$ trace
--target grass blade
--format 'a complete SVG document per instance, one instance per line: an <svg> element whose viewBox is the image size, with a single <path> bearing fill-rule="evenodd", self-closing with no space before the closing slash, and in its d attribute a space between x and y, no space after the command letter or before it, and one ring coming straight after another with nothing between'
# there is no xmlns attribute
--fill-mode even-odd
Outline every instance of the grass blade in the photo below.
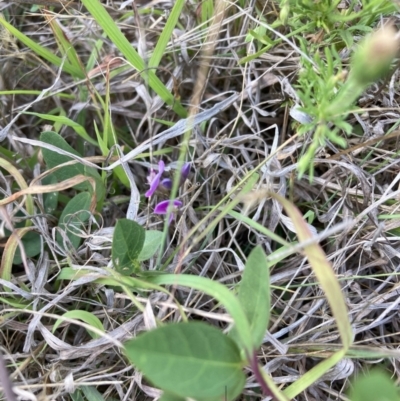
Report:
<svg viewBox="0 0 400 401"><path fill-rule="evenodd" d="M79 69L73 66L68 62L63 60L45 48L36 43L10 24L3 18L0 15L0 23L13 35L38 55L57 67L62 67L62 70L73 76L81 79L85 77L84 73Z"/></svg>
<svg viewBox="0 0 400 401"><path fill-rule="evenodd" d="M97 0L82 0L82 2L113 43L115 44L126 59L136 70L140 72L143 78L148 81L150 86L161 98L167 105L171 106L174 111L181 117L186 117L186 111L180 103L174 99L174 97L152 70L145 71L147 67L144 61L122 33L112 18L101 3Z"/></svg>

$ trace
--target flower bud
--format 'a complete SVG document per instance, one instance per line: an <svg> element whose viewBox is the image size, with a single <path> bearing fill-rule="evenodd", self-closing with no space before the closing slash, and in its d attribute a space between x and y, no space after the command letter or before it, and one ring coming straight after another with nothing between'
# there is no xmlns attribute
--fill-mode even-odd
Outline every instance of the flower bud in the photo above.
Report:
<svg viewBox="0 0 400 401"><path fill-rule="evenodd" d="M352 59L351 78L359 84L359 85L366 86L376 81L389 72L390 66L398 51L399 45L399 41L396 34L397 33L393 25L387 25L373 33L362 42Z"/></svg>

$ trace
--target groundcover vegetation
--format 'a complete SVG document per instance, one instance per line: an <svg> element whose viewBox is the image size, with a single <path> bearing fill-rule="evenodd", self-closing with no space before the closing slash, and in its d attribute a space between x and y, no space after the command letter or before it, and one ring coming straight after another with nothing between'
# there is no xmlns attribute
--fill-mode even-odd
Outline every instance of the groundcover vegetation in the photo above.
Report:
<svg viewBox="0 0 400 401"><path fill-rule="evenodd" d="M400 232L398 62L400 44L398 3L384 0L301 1L199 0L112 1L4 0L0 4L0 212L1 219L0 310L1 337L0 360L1 399L9 400L234 400L308 400L399 401L399 311Z"/></svg>

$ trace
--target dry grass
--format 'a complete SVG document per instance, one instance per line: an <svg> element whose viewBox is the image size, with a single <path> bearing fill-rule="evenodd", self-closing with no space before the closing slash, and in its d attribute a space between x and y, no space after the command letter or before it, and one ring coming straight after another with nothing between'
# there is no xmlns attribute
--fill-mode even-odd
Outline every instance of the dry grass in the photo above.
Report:
<svg viewBox="0 0 400 401"><path fill-rule="evenodd" d="M180 194L185 206L169 230L162 262L168 272L178 271L209 277L235 289L248 252L260 243L268 255L281 245L262 234L252 222L261 224L290 243L296 239L292 227L278 203L264 196L265 190L277 192L296 204L319 234L334 227L334 231L320 242L341 284L355 337L351 355L295 399L302 400L345 399L349 379L379 363L399 381L399 294L399 161L397 125L400 117L398 102L398 71L395 67L387 79L371 86L357 102L363 113L350 113L347 119L357 133L348 138L346 151L330 143L318 149L312 184L306 175L297 179L296 164L313 137L296 135L298 124L288 114L294 103L293 87L300 69L301 53L295 38L275 45L251 62L239 64L241 57L258 50L256 41L245 41L260 11L271 25L278 17L279 7L271 2L260 7L256 1L240 5L219 0L210 21L201 23L202 3L187 2L156 73L192 115L230 96L232 91L239 92L238 100L203 126L195 128L187 139L186 158L192 162L192 172ZM35 215L30 215L19 199L2 208L3 247L7 239L6 231L29 218L45 243L39 255L28 259L27 266L13 265L11 286L1 279L1 349L17 392L23 399L68 400L75 389L83 389L86 398L92 385L108 400L152 400L160 395L121 355L119 344L139 332L154 327L157 320L164 322L180 320L177 300L190 318L201 319L225 329L231 319L214 300L194 290L176 289L174 301L165 292L149 291L136 294L137 306L125 292L94 283L90 275L72 282L55 280L64 266L85 267L99 273L109 264L112 229L118 218L125 217L131 193L114 175L108 177L105 203L82 235L85 239L78 251L63 255L55 242L55 224L73 189L65 189L54 216L43 213L43 194L35 193ZM0 30L0 91L23 90L37 92L0 95L0 120L3 128L22 110L48 114L61 112L84 126L95 139L94 122L101 127L100 115L106 115L98 98L110 94L109 114L118 142L126 153L166 129L160 120L175 122L180 118L153 93L125 62L109 38L97 52L96 45L103 32L84 8L44 9L2 1L0 10L12 25L50 51L59 54L50 22L57 21L86 66L91 54L95 61L87 79L79 80L44 61L4 29ZM339 333L324 295L304 255L297 253L276 264L271 273L272 303L270 326L258 359L280 387L293 382L339 347ZM152 52L173 3L156 1L133 4L113 0L106 7L125 36L144 58ZM28 184L46 170L37 147L19 139L38 139L45 123L33 115L19 114L1 145L1 157L15 166ZM213 221L217 210L210 210L248 173L266 160L253 202L238 205L234 210L251 218L250 222L226 215L208 237L199 237ZM148 154L129 162L140 195L146 192L148 168L162 156L167 165L179 159L180 138L148 148ZM57 317L74 309L90 311L101 320L107 334L92 340L83 324L65 320L54 334L50 333ZM84 143L71 128L56 125L55 129L87 158L102 155L97 147ZM151 212L155 203L142 199L137 220L149 228L162 230L165 221ZM2 168L0 181L3 199L20 190L13 175ZM261 399L259 386L249 372L243 399ZM306 38L309 42L330 45L329 37L320 31ZM144 269L158 269L156 257L145 264ZM34 103L40 92L49 88L50 92ZM288 36L291 28L280 27L280 34ZM107 74L106 68L111 59L114 73ZM108 165L105 157L90 160ZM389 132L394 133L385 139L380 138ZM398 14L391 17L398 24Z"/></svg>

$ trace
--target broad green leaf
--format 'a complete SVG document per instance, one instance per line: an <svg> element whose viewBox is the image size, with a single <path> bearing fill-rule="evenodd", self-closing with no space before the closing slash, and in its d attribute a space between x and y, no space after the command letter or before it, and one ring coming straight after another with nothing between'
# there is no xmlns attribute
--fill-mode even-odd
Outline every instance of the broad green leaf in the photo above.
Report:
<svg viewBox="0 0 400 401"><path fill-rule="evenodd" d="M25 254L28 258L36 256L41 252L42 248L42 240L40 234L33 231L31 231L26 233L22 239L22 243L24 247ZM22 263L21 251L19 247L17 247L14 257L13 264L18 264Z"/></svg>
<svg viewBox="0 0 400 401"><path fill-rule="evenodd" d="M248 355L251 355L254 349L251 332L247 318L240 303L235 295L223 285L219 283L204 277L181 274L159 274L161 275L146 276L146 282L151 284L162 285L184 286L198 290L203 292L214 298L224 306L235 322L235 327L238 333L238 343L242 351ZM130 277L126 277L126 284L129 285L128 281L132 282L131 286L135 289L136 280Z"/></svg>
<svg viewBox="0 0 400 401"><path fill-rule="evenodd" d="M186 398L177 396L178 395L170 394L172 393L163 392L162 396L157 400L160 401L186 401Z"/></svg>
<svg viewBox="0 0 400 401"><path fill-rule="evenodd" d="M242 362L239 349L234 341L212 326L199 322L169 324L141 335L136 338L125 343L126 354L129 360L156 386L170 393L182 397L189 397L199 400L221 400L224 396L226 391L228 400L232 400L240 394L245 382L245 378L242 368Z"/></svg>
<svg viewBox="0 0 400 401"><path fill-rule="evenodd" d="M400 397L398 388L388 375L382 371L378 370L374 370L365 376L360 377L355 381L349 395L350 401L399 401Z"/></svg>
<svg viewBox="0 0 400 401"><path fill-rule="evenodd" d="M139 267L138 258L143 247L145 239L145 232L144 228L134 221L125 219L118 220L113 234L112 251L112 259L115 267L118 272L124 275L131 275L135 269L136 271Z"/></svg>
<svg viewBox="0 0 400 401"><path fill-rule="evenodd" d="M77 235L83 227L85 222L89 219L90 215L91 194L87 192L83 192L78 194L70 200L64 209L60 217L58 227L67 233L68 238L75 249L78 248L81 241L81 236ZM61 234L57 233L57 241L60 246L64 248L64 242Z"/></svg>
<svg viewBox="0 0 400 401"><path fill-rule="evenodd" d="M81 310L72 310L63 314L62 317L67 318L74 319L78 319L94 327L103 332L105 332L103 325L99 319L96 316L89 312ZM53 334L64 320L62 319L58 319L53 326L52 332ZM93 339L100 338L99 335L89 330L88 329L88 333Z"/></svg>
<svg viewBox="0 0 400 401"><path fill-rule="evenodd" d="M99 174L95 168L88 167L78 162L74 164L57 169L53 174L59 181L63 181L81 174L94 178L96 182L96 192L97 202L99 202L105 197L105 190L104 185ZM41 133L40 140L44 142L52 145L58 148L78 156L82 156L78 152L71 147L59 134L51 131ZM43 148L42 153L47 166L50 169L59 165L73 160L72 158L47 149ZM83 183L76 186L77 190L86 190L91 191L92 187L87 183Z"/></svg>
<svg viewBox="0 0 400 401"><path fill-rule="evenodd" d="M261 344L268 326L270 310L269 265L265 254L261 247L260 245L252 250L248 258L242 277L239 288L238 298L246 315L249 322L253 338L254 348L257 349Z"/></svg>
<svg viewBox="0 0 400 401"><path fill-rule="evenodd" d="M161 231L153 230L149 230L145 231L145 239L143 247L138 257L138 260L141 261L147 260L154 256L154 255L158 250L160 247L162 240L163 234Z"/></svg>
<svg viewBox="0 0 400 401"><path fill-rule="evenodd" d="M43 194L43 204L45 212L49 214L53 214L57 209L59 196L59 192L50 192L52 193L47 193ZM57 178L53 175L49 175L51 176L46 176L42 181L43 186L44 185L52 185L57 183Z"/></svg>

